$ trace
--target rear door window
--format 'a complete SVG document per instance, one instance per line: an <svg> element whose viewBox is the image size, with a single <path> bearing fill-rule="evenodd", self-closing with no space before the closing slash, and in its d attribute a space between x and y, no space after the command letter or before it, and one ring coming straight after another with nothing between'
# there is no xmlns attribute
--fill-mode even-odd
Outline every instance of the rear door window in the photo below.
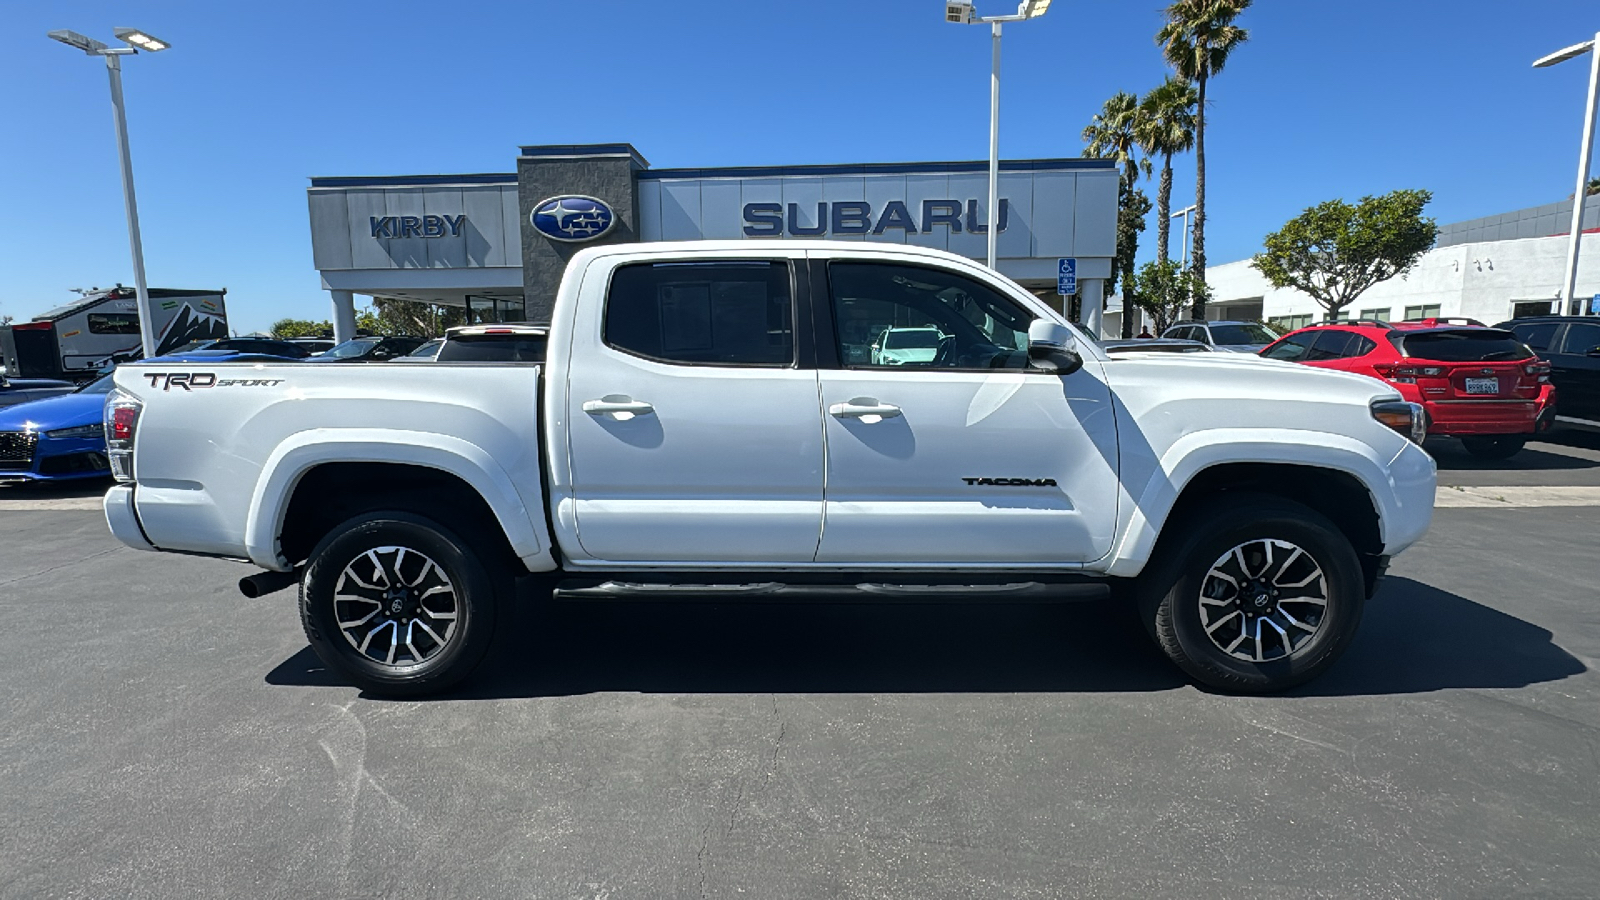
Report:
<svg viewBox="0 0 1600 900"><path fill-rule="evenodd" d="M1301 361L1305 359L1313 342L1318 335L1314 332L1292 334L1266 350L1262 355L1267 358L1288 361Z"/></svg>
<svg viewBox="0 0 1600 900"><path fill-rule="evenodd" d="M636 264L618 267L611 280L602 335L607 345L630 354L671 363L713 365L782 366L794 363L794 331L789 266L779 261L723 261L703 263Z"/></svg>
<svg viewBox="0 0 1600 900"><path fill-rule="evenodd" d="M1596 348L1600 348L1600 325L1592 324L1575 324L1568 324L1566 335L1563 339L1560 352L1568 354L1585 355Z"/></svg>
<svg viewBox="0 0 1600 900"><path fill-rule="evenodd" d="M1510 332L1492 329L1464 329L1457 331L1422 332L1402 335L1402 352L1410 358L1446 362L1480 362L1520 360L1532 356L1533 352Z"/></svg>
<svg viewBox="0 0 1600 900"><path fill-rule="evenodd" d="M1305 358L1306 362L1335 360L1344 357L1352 339L1358 336L1350 332L1336 329L1327 329L1319 332L1314 343Z"/></svg>
<svg viewBox="0 0 1600 900"><path fill-rule="evenodd" d="M1538 351L1547 351L1550 347L1559 324L1551 322L1516 326L1512 328L1513 333L1533 350Z"/></svg>

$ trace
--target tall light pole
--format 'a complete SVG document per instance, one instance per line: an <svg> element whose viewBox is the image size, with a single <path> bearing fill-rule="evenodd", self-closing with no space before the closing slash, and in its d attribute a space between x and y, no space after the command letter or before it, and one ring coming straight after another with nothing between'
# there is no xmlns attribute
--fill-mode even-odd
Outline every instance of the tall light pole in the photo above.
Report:
<svg viewBox="0 0 1600 900"><path fill-rule="evenodd" d="M1181 266L1187 268L1190 222L1190 215L1196 210L1196 206L1192 204L1169 215L1169 221L1181 216L1184 220L1180 239L1181 254L1182 258Z"/></svg>
<svg viewBox="0 0 1600 900"><path fill-rule="evenodd" d="M1015 15L983 17L977 16L970 0L946 0L946 22L962 24L991 23L992 52L989 175L987 221L987 265L994 270L996 266L999 197L998 192L999 100L999 89L1002 23L1020 21L1041 16L1047 12L1052 0L1021 0Z"/></svg>
<svg viewBox="0 0 1600 900"><path fill-rule="evenodd" d="M69 30L58 30L47 33L50 38L83 51L88 55L104 57L108 72L121 171L121 177L128 223L143 355L146 359L156 356L156 338L144 267L122 90L120 56L136 54L140 48L152 53L166 49L171 45L137 29L116 26L113 30L115 36L130 46L115 49L101 42Z"/></svg>
<svg viewBox="0 0 1600 900"><path fill-rule="evenodd" d="M1558 312L1568 312L1574 297L1582 231L1582 223L1589 175L1596 114L1597 88L1600 88L1600 52L1595 52L1600 43L1600 32L1593 39L1562 49L1532 63L1535 68L1545 68L1588 53L1591 57L1591 67L1576 188L1573 198L1573 212L1564 280L1563 301L1569 308ZM1591 311L1580 307L1580 315Z"/></svg>

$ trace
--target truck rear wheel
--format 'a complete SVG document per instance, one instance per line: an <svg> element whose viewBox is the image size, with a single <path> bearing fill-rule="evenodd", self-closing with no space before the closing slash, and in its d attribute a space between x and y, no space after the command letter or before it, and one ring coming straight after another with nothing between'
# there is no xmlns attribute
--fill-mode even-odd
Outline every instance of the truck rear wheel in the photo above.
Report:
<svg viewBox="0 0 1600 900"><path fill-rule="evenodd" d="M484 556L446 527L426 517L406 511L379 511L356 516L333 529L311 553L301 582L300 609L305 634L318 656L331 668L368 692L387 696L416 696L445 690L470 675L482 659L495 629L498 580Z"/></svg>
<svg viewBox="0 0 1600 900"><path fill-rule="evenodd" d="M1263 495L1230 495L1218 498L1228 508L1207 511L1178 524L1183 530L1139 585L1158 645L1175 664L1204 685L1240 693L1264 693L1287 689L1315 678L1335 662L1354 637L1365 602L1365 586L1359 560L1349 540L1326 518L1302 504Z"/></svg>

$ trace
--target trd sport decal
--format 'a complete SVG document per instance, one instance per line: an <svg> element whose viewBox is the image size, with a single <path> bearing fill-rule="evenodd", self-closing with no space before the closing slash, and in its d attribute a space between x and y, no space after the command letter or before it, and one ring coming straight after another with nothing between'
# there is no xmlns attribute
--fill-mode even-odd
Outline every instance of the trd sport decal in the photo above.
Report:
<svg viewBox="0 0 1600 900"><path fill-rule="evenodd" d="M149 379L152 387L160 387L164 392L177 388L186 391L219 387L270 387L283 383L284 379L218 379L215 373L195 372L185 373L140 373Z"/></svg>
<svg viewBox="0 0 1600 900"><path fill-rule="evenodd" d="M982 486L1021 486L1044 487L1057 487L1058 485L1055 479L1048 478L1038 479L1016 478L961 478L969 486L977 485Z"/></svg>

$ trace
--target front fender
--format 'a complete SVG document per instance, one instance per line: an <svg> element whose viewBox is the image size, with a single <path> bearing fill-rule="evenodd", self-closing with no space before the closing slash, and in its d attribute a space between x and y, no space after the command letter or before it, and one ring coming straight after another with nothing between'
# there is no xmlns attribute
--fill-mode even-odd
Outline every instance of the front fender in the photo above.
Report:
<svg viewBox="0 0 1600 900"><path fill-rule="evenodd" d="M436 469L459 477L479 493L493 513L515 553L531 571L548 571L555 567L542 506L542 493L538 484L519 486L487 452L475 444L451 435L389 429L324 429L301 431L279 445L268 458L254 490L245 531L245 546L250 560L265 569L288 571L291 565L282 558L277 541L295 488L303 475L320 464L362 462L408 464Z"/></svg>
<svg viewBox="0 0 1600 900"><path fill-rule="evenodd" d="M1405 439L1393 457L1386 460L1376 447L1340 434L1287 429L1215 429L1187 434L1168 447L1142 484L1124 483L1123 508L1130 510L1106 574L1122 577L1136 576L1148 561L1167 517L1184 489L1205 469L1228 463L1261 463L1321 467L1355 477L1366 489L1378 512L1380 537L1386 554L1396 554L1424 534L1431 520L1435 487L1435 469L1430 456Z"/></svg>

